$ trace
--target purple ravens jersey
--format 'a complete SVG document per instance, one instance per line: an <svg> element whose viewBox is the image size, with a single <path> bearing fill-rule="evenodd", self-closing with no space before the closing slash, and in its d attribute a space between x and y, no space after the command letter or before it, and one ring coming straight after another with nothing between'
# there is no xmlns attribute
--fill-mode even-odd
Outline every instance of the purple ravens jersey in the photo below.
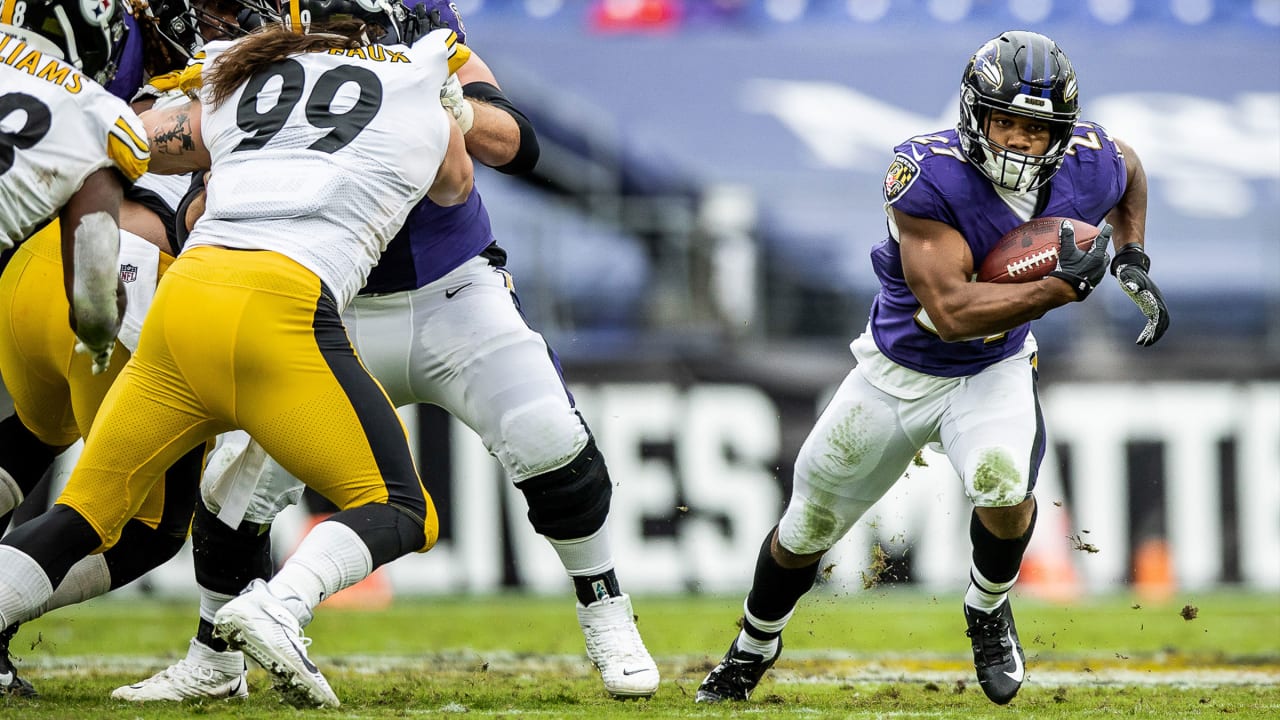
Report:
<svg viewBox="0 0 1280 720"><path fill-rule="evenodd" d="M465 204L449 207L441 207L424 198L410 213L404 225L389 245L372 271L361 294L398 292L416 289L436 280L478 255L494 242L489 217L477 189L473 189ZM438 12L437 20L454 31L460 43L466 43L465 29L455 3L441 0L412 0L405 4L411 9L422 5L427 13Z"/></svg>
<svg viewBox="0 0 1280 720"><path fill-rule="evenodd" d="M108 92L129 103L143 83L144 70L142 56L144 41L142 33L132 15L126 12L124 16L124 23L128 30L115 76L106 86Z"/></svg>
<svg viewBox="0 0 1280 720"><path fill-rule="evenodd" d="M895 148L896 154L884 181L885 206L915 217L942 222L958 230L971 250L975 268L1004 234L1024 223L996 191L992 182L968 162L954 129L913 138ZM891 236L877 244L871 252L872 264L881 286L872 306L870 324L878 349L894 362L919 372L942 377L967 377L1019 351L1031 327L1028 322L995 337L946 343L935 333L904 278L899 243ZM1123 195L1127 181L1123 155L1102 127L1082 121L1076 125L1061 169L1043 189L1034 217L1063 216L1098 225Z"/></svg>
<svg viewBox="0 0 1280 720"><path fill-rule="evenodd" d="M400 292L419 288L438 279L479 254L494 242L490 221L478 190L474 188L465 203L449 207L442 207L425 198L412 209L404 224L388 246L371 272L361 294Z"/></svg>

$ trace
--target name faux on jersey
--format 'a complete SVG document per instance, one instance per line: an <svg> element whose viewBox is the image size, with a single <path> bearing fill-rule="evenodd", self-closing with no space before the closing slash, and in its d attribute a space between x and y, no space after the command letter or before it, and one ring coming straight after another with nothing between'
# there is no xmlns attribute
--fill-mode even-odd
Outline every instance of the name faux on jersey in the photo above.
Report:
<svg viewBox="0 0 1280 720"><path fill-rule="evenodd" d="M8 34L0 33L0 62L57 86L62 87L72 94L78 94L83 88L82 76L71 67L59 60L31 47L26 43Z"/></svg>
<svg viewBox="0 0 1280 720"><path fill-rule="evenodd" d="M967 242L976 266L1004 234L1033 217L1056 216L1073 217L1095 225L1118 203L1126 188L1126 171L1123 153L1103 128L1093 123L1077 122L1060 170L1045 187L1021 195L1027 206L1020 211L1013 193L1001 192L966 159L955 130L914 137L897 146L884 185L885 204L914 217L941 221L958 230ZM1031 327L1028 322L998 336L946 343L934 332L930 321L905 281L896 230L890 225L890 234L871 250L872 265L881 286L871 308L871 327L878 349L894 362L922 373L950 378L971 375L1019 351Z"/></svg>
<svg viewBox="0 0 1280 720"><path fill-rule="evenodd" d="M329 49L326 54L358 58L379 62L402 63L411 63L412 59L403 53L394 50L388 47L380 45L372 45L365 47L359 47L344 49Z"/></svg>

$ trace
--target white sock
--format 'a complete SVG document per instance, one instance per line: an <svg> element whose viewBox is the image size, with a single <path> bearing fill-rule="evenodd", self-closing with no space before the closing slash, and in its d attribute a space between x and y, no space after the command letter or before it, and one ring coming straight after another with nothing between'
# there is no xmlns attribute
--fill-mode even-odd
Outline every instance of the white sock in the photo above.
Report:
<svg viewBox="0 0 1280 720"><path fill-rule="evenodd" d="M292 603L287 603L304 627L310 621L312 611L323 599L364 579L373 571L371 553L361 537L351 528L339 522L325 521L316 525L304 538L297 549L281 569L267 584L269 591L278 598L297 598L302 607L297 607Z"/></svg>
<svg viewBox="0 0 1280 720"><path fill-rule="evenodd" d="M779 642L777 637L770 640L759 640L751 636L744 631L741 631L736 642L737 647L740 651L757 654L766 659L773 657L776 654Z"/></svg>
<svg viewBox="0 0 1280 720"><path fill-rule="evenodd" d="M0 515L3 515L15 509L24 499L24 495L17 483L9 473L0 467ZM4 528L0 528L0 533L4 533Z"/></svg>
<svg viewBox="0 0 1280 720"><path fill-rule="evenodd" d="M45 602L32 610L28 617L19 618L20 623L39 617L52 610L78 603L109 592L111 584L111 575L103 554L93 554L83 558L75 564Z"/></svg>
<svg viewBox="0 0 1280 720"><path fill-rule="evenodd" d="M748 634L745 629L740 632L737 642L738 649L743 651L758 654L767 659L772 657L776 654L779 640L776 635L780 635L794 614L794 609L782 618L770 621L762 620L754 616L749 610L744 601L744 621L759 630L766 633L775 634L775 637L769 640L759 640Z"/></svg>
<svg viewBox="0 0 1280 720"><path fill-rule="evenodd" d="M6 628L14 622L18 622L48 601L53 592L53 587L43 568L30 556L17 548L7 545L0 545L0 628Z"/></svg>
<svg viewBox="0 0 1280 720"><path fill-rule="evenodd" d="M1017 574L1012 580L1002 583L995 583L987 579L976 567L971 565L971 582L966 591L964 603L968 606L986 613L994 612L1005 600L1008 593L1017 581Z"/></svg>
<svg viewBox="0 0 1280 720"><path fill-rule="evenodd" d="M201 619L206 621L212 623L215 615L223 606L232 600L236 596L216 592L201 586L199 587L200 599L200 605L199 614Z"/></svg>
<svg viewBox="0 0 1280 720"><path fill-rule="evenodd" d="M576 577L602 574L613 568L614 564L609 538L607 521L596 532L589 536L577 539L563 540L547 539L558 555L568 575Z"/></svg>
<svg viewBox="0 0 1280 720"><path fill-rule="evenodd" d="M234 675L245 671L245 661L242 653L236 650L216 651L192 637L186 657L189 663L201 667L216 670L227 675Z"/></svg>

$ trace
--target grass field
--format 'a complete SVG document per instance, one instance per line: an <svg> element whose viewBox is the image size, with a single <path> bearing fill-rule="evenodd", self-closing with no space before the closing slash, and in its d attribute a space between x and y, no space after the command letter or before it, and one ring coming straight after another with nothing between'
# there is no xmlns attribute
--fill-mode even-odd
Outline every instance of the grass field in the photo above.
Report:
<svg viewBox="0 0 1280 720"><path fill-rule="evenodd" d="M1280 718L1280 596L1221 593L1180 596L1166 603L1146 604L1124 596L1057 606L1019 598L1015 606L1028 662L1028 680L1017 700L1003 708L989 704L975 683L957 598L879 589L846 597L819 593L807 597L785 635L786 653L747 704L704 706L691 702L696 686L732 640L741 602L739 597L635 598L641 630L664 675L660 691L651 701L610 701L585 656L570 599L517 596L425 599L402 602L380 612L322 608L307 633L314 641L311 652L344 703L338 710L301 712L281 705L262 670L251 671L249 700L140 706L109 700L110 689L146 676L182 655L194 626L194 604L106 598L55 613L22 627L12 647L24 676L37 685L40 699L0 699L0 718L184 718L194 716L254 719L318 715L358 718L452 717L617 718L1152 718L1224 717L1239 720Z"/></svg>

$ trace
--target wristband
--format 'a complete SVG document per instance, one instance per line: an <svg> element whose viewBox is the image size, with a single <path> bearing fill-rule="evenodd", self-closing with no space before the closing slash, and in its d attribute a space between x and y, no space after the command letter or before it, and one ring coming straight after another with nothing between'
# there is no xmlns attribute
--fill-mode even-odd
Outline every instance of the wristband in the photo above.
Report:
<svg viewBox="0 0 1280 720"><path fill-rule="evenodd" d="M1120 267L1126 265L1138 265L1145 273L1150 267L1150 258L1145 252L1143 246L1137 243L1129 243L1119 250L1110 265L1110 272L1114 277Z"/></svg>
<svg viewBox="0 0 1280 720"><path fill-rule="evenodd" d="M1091 292L1093 287L1086 278L1068 272L1059 268L1050 272L1046 277L1054 277L1062 280L1068 283L1075 292L1077 301L1083 301Z"/></svg>

